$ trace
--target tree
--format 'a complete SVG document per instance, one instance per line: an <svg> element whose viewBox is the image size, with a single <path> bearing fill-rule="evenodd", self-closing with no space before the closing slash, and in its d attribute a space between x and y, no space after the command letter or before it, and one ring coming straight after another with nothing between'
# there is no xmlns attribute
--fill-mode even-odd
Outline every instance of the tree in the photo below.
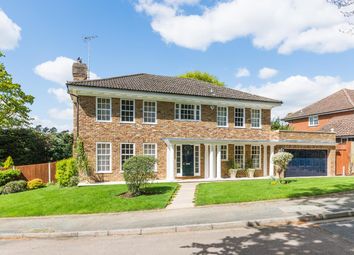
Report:
<svg viewBox="0 0 354 255"><path fill-rule="evenodd" d="M224 86L224 83L220 81L219 81L217 77L206 72L195 71L193 72L188 72L184 74L177 76L181 78L186 78L200 80L206 82L222 87Z"/></svg>
<svg viewBox="0 0 354 255"><path fill-rule="evenodd" d="M283 177L284 179L285 172L287 169L288 164L289 164L293 157L294 156L290 153L282 151L275 153L274 156L272 158L273 163L274 163L277 174L280 181L281 184L282 182Z"/></svg>
<svg viewBox="0 0 354 255"><path fill-rule="evenodd" d="M126 161L123 166L124 174L124 178L126 182L130 196L137 196L141 195L143 188L156 177L154 171L154 167L156 163L156 158L149 156L133 156Z"/></svg>
<svg viewBox="0 0 354 255"><path fill-rule="evenodd" d="M292 128L289 124L284 122L278 117L278 118L273 119L271 123L271 129L274 130L292 130Z"/></svg>
<svg viewBox="0 0 354 255"><path fill-rule="evenodd" d="M25 94L22 90L20 84L13 83L12 76L7 72L3 63L0 63L0 125L2 128L6 128L26 126L30 124L30 119L29 114L30 110L26 104L32 104L34 100L33 96ZM4 56L2 52L0 52L0 57Z"/></svg>

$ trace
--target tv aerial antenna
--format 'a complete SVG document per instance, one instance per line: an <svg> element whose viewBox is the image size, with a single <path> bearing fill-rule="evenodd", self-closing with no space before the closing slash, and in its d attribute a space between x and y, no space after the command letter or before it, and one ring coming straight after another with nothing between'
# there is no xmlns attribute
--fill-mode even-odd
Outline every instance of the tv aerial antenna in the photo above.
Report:
<svg viewBox="0 0 354 255"><path fill-rule="evenodd" d="M87 58L88 64L87 62L88 68L87 75L87 79L90 79L90 52L91 50L90 45L91 41L97 38L99 36L95 35L90 35L88 36L83 36L83 41L86 43L87 47Z"/></svg>

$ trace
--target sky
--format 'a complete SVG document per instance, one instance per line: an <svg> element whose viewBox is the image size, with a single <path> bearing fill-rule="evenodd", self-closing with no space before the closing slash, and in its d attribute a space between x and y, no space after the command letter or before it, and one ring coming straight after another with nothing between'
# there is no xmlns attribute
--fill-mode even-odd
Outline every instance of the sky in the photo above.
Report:
<svg viewBox="0 0 354 255"><path fill-rule="evenodd" d="M273 109L273 117L284 117L288 112L293 112L342 88L354 88L354 33L349 20L342 13L351 9L340 9L324 0L231 0L225 1L203 0L107 0L103 1L67 0L0 0L0 49L7 56L1 60L12 75L15 82L21 84L24 91L35 96L35 102L30 107L34 125L40 124L49 127L55 127L61 130L72 129L72 104L66 92L65 82L72 79L71 70L72 63L80 56L87 63L87 46L82 38L89 35L98 36L91 43L91 59L90 64L91 78L102 78L137 73L146 73L175 76L190 71L198 70L208 72L216 76L229 87L284 101L282 106Z"/></svg>

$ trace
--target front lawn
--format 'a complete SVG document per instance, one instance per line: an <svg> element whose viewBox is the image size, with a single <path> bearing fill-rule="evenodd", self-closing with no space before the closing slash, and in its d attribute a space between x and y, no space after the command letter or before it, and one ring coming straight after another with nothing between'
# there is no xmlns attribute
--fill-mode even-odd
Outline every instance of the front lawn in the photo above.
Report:
<svg viewBox="0 0 354 255"><path fill-rule="evenodd" d="M162 183L149 185L146 190L147 195L143 195L133 198L125 198L118 196L127 191L126 185L108 185L83 187L61 188L55 185L36 190L0 196L0 217L36 216L53 215L74 214L97 213L119 212L126 211L143 210L165 208L169 202L178 185L174 183Z"/></svg>
<svg viewBox="0 0 354 255"><path fill-rule="evenodd" d="M272 185L270 180L256 180L227 182L205 183L197 185L196 198L196 205L202 205L232 203L286 198L293 198L307 196L313 196L345 191L354 190L354 177L327 177L325 178L289 178L290 183L286 184L280 184Z"/></svg>

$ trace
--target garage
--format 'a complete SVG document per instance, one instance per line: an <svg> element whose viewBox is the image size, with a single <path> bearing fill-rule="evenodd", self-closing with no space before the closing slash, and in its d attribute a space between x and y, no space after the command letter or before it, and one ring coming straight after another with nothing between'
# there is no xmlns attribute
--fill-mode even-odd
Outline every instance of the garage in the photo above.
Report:
<svg viewBox="0 0 354 255"><path fill-rule="evenodd" d="M286 177L290 177L313 176L327 176L327 150L285 150L290 153L294 156L294 157L290 163L286 172Z"/></svg>

